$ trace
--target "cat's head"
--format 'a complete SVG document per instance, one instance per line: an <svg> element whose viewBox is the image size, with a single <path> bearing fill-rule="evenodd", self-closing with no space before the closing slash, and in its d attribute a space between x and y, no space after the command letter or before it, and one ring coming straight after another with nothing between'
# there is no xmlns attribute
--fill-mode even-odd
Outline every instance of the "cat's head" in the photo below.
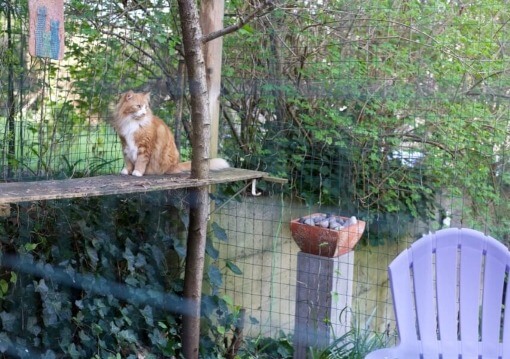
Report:
<svg viewBox="0 0 510 359"><path fill-rule="evenodd" d="M137 93L130 90L127 92L122 94L117 105L117 112L118 116L122 119L127 118L138 120L143 119L151 111L149 106L150 98L150 93Z"/></svg>

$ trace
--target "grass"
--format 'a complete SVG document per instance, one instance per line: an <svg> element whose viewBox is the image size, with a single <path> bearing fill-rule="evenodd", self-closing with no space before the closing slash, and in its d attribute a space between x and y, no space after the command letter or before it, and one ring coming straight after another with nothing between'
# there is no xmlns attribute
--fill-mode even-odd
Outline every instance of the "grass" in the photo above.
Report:
<svg viewBox="0 0 510 359"><path fill-rule="evenodd" d="M310 348L308 353L307 358L312 359L363 359L371 352L388 346L394 337L386 333L381 333L375 332L372 328L372 324L375 314L375 309L364 324L354 318L351 329L341 336L335 339L328 347L320 349Z"/></svg>
<svg viewBox="0 0 510 359"><path fill-rule="evenodd" d="M375 313L375 309L372 314L364 324L354 318L351 329L341 336L337 338L325 348L319 348L309 347L305 357L308 359L363 359L372 351L389 346L395 338L387 333L380 333L376 332L371 328ZM261 336L253 338L245 338L242 346L237 354L236 359L289 359L294 357L294 346L292 338L281 331L278 336L274 338Z"/></svg>
<svg viewBox="0 0 510 359"><path fill-rule="evenodd" d="M388 338L386 334L382 333L376 333L372 331L357 328L353 328L349 332L338 338L327 348L316 355L311 351L309 358L314 359L363 359L371 352L377 349L386 347L388 342Z"/></svg>

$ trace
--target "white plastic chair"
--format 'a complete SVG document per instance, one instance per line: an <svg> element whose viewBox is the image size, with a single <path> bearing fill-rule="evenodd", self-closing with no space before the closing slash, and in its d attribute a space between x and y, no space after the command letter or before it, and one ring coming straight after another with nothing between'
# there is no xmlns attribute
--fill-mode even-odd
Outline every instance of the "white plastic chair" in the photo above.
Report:
<svg viewBox="0 0 510 359"><path fill-rule="evenodd" d="M510 264L510 253L504 245L493 238L471 229L446 229L424 236L401 253L389 266L389 274L400 342L396 347L378 350L369 354L366 359L506 359L510 358L510 309L505 314L505 308L510 308L510 294L507 284Z"/></svg>

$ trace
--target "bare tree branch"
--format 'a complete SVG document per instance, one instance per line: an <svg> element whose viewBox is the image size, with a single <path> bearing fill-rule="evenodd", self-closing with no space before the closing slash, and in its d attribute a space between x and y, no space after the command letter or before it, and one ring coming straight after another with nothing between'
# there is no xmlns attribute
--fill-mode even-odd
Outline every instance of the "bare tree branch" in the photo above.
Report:
<svg viewBox="0 0 510 359"><path fill-rule="evenodd" d="M202 36L201 43L206 43L220 37L238 30L251 21L255 18L262 16L273 9L274 5L273 0L264 0L259 6L255 8L253 12L242 18L235 24L213 32L206 35Z"/></svg>

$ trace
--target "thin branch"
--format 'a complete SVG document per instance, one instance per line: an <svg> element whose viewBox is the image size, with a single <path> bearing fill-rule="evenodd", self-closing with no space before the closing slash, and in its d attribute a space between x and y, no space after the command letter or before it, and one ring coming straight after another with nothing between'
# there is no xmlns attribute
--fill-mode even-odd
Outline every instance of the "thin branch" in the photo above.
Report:
<svg viewBox="0 0 510 359"><path fill-rule="evenodd" d="M392 137L404 139L412 139L416 141L418 143L429 145L438 148L443 151L447 153L453 158L455 157L455 153L444 144L441 143L437 141L429 140L425 139L421 136L409 133L405 133L407 134L398 135L394 134L385 134L385 136L390 137Z"/></svg>
<svg viewBox="0 0 510 359"><path fill-rule="evenodd" d="M309 145L313 147L313 141L308 132L304 127L302 123L298 118L296 114L288 104L287 106L287 111L290 115L292 120L296 123L300 131L305 137Z"/></svg>
<svg viewBox="0 0 510 359"><path fill-rule="evenodd" d="M152 55L147 51L130 39L129 38L116 33L114 31L100 30L103 35L116 37L119 40L124 42L129 45L134 49L153 61L158 64L161 69L165 71L163 64L158 63L158 58ZM155 77L157 77L156 73L152 69L150 65L146 65L140 60L134 58L134 56L128 56L130 59L152 74Z"/></svg>
<svg viewBox="0 0 510 359"><path fill-rule="evenodd" d="M157 50L158 46L154 45L151 41L147 41L149 48L153 51L154 57L148 56L157 63L158 63L159 67L167 77L171 75L168 73L165 60L160 56ZM124 14L129 23L131 23L134 28L140 33L144 34L144 27L139 25L138 21L137 21L131 16L129 12L129 8L124 10ZM138 5L137 8L141 8L148 18L150 18L150 14L149 14L144 6ZM120 8L117 3L117 7Z"/></svg>
<svg viewBox="0 0 510 359"><path fill-rule="evenodd" d="M206 35L202 36L201 43L206 43L215 39L223 36L229 34L238 30L251 21L255 18L262 16L271 11L274 7L273 0L266 0L259 5L259 6L255 8L253 12L242 18L235 24L213 32Z"/></svg>
<svg viewBox="0 0 510 359"><path fill-rule="evenodd" d="M228 113L228 112L224 106L222 106L222 110L224 118L226 119L235 140L238 146L246 153L247 151L247 147L245 143L243 143L243 142L235 128L233 121Z"/></svg>
<svg viewBox="0 0 510 359"><path fill-rule="evenodd" d="M503 74L508 73L510 70L509 68L505 68L505 69L497 71L488 75L484 77L482 77L477 81L466 91L465 90L465 95L472 96L488 95L507 99L510 98L508 95L495 93L490 87L486 86L485 89L490 91L488 93L476 92L473 90L481 84L486 82L489 78Z"/></svg>

